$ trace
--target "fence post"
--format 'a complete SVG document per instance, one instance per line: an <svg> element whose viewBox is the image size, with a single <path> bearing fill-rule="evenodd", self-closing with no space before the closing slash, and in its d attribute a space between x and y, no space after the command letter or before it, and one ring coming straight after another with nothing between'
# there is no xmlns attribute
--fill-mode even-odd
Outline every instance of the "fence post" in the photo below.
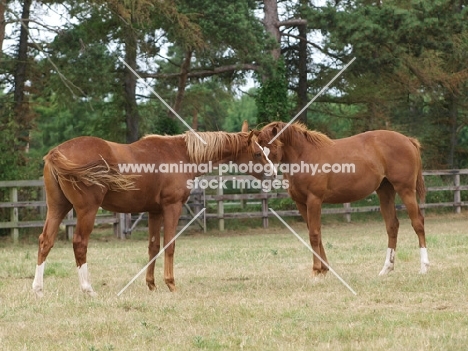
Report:
<svg viewBox="0 0 468 351"><path fill-rule="evenodd" d="M343 204L346 211L345 216L346 221L349 223L351 222L351 211L350 213L351 204L349 203L345 203Z"/></svg>
<svg viewBox="0 0 468 351"><path fill-rule="evenodd" d="M267 193L264 192L262 188L261 193L265 193L265 198L262 198L262 218L263 228L268 228L268 223L269 225L268 218L268 200Z"/></svg>
<svg viewBox="0 0 468 351"><path fill-rule="evenodd" d="M118 219L118 229L115 234L116 234L116 237L120 239L124 232L125 228L125 214L123 213L117 213Z"/></svg>
<svg viewBox="0 0 468 351"><path fill-rule="evenodd" d="M243 195L244 193L244 184L243 182L239 182L240 184L239 183L240 187L239 185L240 194ZM242 198L241 197L240 204L240 208L243 210L245 207L246 200Z"/></svg>
<svg viewBox="0 0 468 351"><path fill-rule="evenodd" d="M219 231L223 231L225 230L224 221L224 204L222 199L219 199L217 203L218 224ZM217 191L217 195L223 196L223 188L222 186L218 186ZM218 177L218 184L222 184L222 177Z"/></svg>
<svg viewBox="0 0 468 351"><path fill-rule="evenodd" d="M11 210L11 221L16 226L13 228L11 228L11 232L13 243L17 244L19 240L19 230L17 226L19 221L18 208L16 207L12 207ZM15 186L10 189L10 201L14 203L18 202L18 190Z"/></svg>
<svg viewBox="0 0 468 351"><path fill-rule="evenodd" d="M70 225L66 225L66 231L65 229L66 235L66 237L69 241L73 240L74 228L74 227L71 223ZM67 216L67 220L73 220L73 208L68 212Z"/></svg>
<svg viewBox="0 0 468 351"><path fill-rule="evenodd" d="M461 212L461 208L460 204L461 202L460 183L460 174L455 174L454 177L454 184L456 188L455 187L454 195L455 213L460 214Z"/></svg>
<svg viewBox="0 0 468 351"><path fill-rule="evenodd" d="M130 223L131 225L131 214L119 213L118 214L118 229L115 234L116 234L117 238L122 239L126 239L125 231L127 228L127 224ZM130 217L130 222L128 219L128 214Z"/></svg>
<svg viewBox="0 0 468 351"><path fill-rule="evenodd" d="M41 186L40 191L41 195L40 200L45 202L46 200L46 196L45 185ZM41 219L45 219L46 218L47 206L41 206L39 212L40 210ZM43 179L43 177L39 178L42 179Z"/></svg>
<svg viewBox="0 0 468 351"><path fill-rule="evenodd" d="M203 189L203 208L205 208L205 211L203 213L204 232L205 234L207 231L207 226L206 211L207 213L206 206L206 196L205 189Z"/></svg>
<svg viewBox="0 0 468 351"><path fill-rule="evenodd" d="M425 216L425 207L420 206L422 205L425 206L425 200L424 198L424 203L419 202L419 206L422 216L426 217ZM423 184L426 189L426 181L424 173L422 176L423 180Z"/></svg>
<svg viewBox="0 0 468 351"><path fill-rule="evenodd" d="M202 195L202 191L197 185L192 191L192 199L193 199L192 203L194 208L194 212L197 213L201 211L202 209L201 197ZM198 185L198 183L194 183L196 184Z"/></svg>
<svg viewBox="0 0 468 351"><path fill-rule="evenodd" d="M115 221L113 225L113 231L115 236L118 237L120 232L120 220L119 213L115 212L114 213Z"/></svg>

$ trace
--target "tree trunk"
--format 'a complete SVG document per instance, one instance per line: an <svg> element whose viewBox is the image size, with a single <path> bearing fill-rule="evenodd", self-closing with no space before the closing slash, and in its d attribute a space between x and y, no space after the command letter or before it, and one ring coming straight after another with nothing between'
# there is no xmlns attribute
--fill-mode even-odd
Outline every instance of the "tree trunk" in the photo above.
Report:
<svg viewBox="0 0 468 351"><path fill-rule="evenodd" d="M5 36L5 32L6 24L5 20L6 4L6 0L0 0L0 59L2 58L3 50L3 44Z"/></svg>
<svg viewBox="0 0 468 351"><path fill-rule="evenodd" d="M126 134L126 142L131 143L137 141L139 138L139 117L136 99L136 89L137 77L125 66L124 79L124 103L127 129ZM125 59L126 63L134 70L137 69L136 59L137 55L137 41L136 34L132 26L124 27Z"/></svg>
<svg viewBox="0 0 468 351"><path fill-rule="evenodd" d="M308 88L307 83L307 25L305 24L299 26L299 53L298 51L299 60L298 64L299 76L297 92L298 98L298 106L297 110L300 111L303 107L307 105L308 101L307 88ZM307 109L302 112L302 113L298 118L301 122L307 125Z"/></svg>
<svg viewBox="0 0 468 351"><path fill-rule="evenodd" d="M32 115L25 97L25 85L27 78L28 54L28 43L29 25L30 9L32 4L32 0L24 0L21 17L22 23L20 29L20 35L14 81L14 111L15 119L18 129L14 138L17 140L19 150L23 151L27 150L29 139L29 132L31 128L31 123Z"/></svg>
<svg viewBox="0 0 468 351"><path fill-rule="evenodd" d="M198 110L196 109L194 109L192 123L192 127L194 130L198 130Z"/></svg>
<svg viewBox="0 0 468 351"><path fill-rule="evenodd" d="M177 113L180 111L182 104L186 88L187 80L190 67L191 60L193 51L188 49L185 53L184 60L182 64L178 84L178 89L177 94L173 108ZM168 113L169 117L175 119L176 117L170 110Z"/></svg>
<svg viewBox="0 0 468 351"><path fill-rule="evenodd" d="M266 30L275 40L278 44L276 47L271 50L271 54L275 63L280 58L281 54L281 49L279 45L281 38L281 34L279 28L279 20L278 13L277 0L264 0L264 18L263 22Z"/></svg>

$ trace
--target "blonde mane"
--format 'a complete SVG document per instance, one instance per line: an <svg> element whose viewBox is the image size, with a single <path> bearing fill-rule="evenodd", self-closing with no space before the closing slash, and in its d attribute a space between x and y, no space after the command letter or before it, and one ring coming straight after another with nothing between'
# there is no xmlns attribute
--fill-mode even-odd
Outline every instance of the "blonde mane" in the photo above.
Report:
<svg viewBox="0 0 468 351"><path fill-rule="evenodd" d="M219 132L196 132L206 143L205 145L193 132L187 132L182 136L185 140L188 154L191 162L200 163L211 161L218 161L222 159L224 153L228 150L235 150L235 154L232 156L237 156L237 154L246 143L248 133L230 133L217 131Z"/></svg>
<svg viewBox="0 0 468 351"><path fill-rule="evenodd" d="M296 144L298 140L301 136L316 147L321 148L319 147L328 146L334 144L334 141L326 135L322 133L317 131L309 130L304 124L300 123L293 123L286 128L278 139L282 139L282 143L286 143L290 145ZM262 130L269 129L269 133L273 127L276 127L278 132L283 129L287 124L283 122L272 122L263 128Z"/></svg>

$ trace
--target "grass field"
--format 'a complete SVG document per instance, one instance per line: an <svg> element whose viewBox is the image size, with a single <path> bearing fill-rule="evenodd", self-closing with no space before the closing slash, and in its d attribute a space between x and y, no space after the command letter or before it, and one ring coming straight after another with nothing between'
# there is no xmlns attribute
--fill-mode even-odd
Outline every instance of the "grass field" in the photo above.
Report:
<svg viewBox="0 0 468 351"><path fill-rule="evenodd" d="M118 298L118 293L146 263L146 241L135 239L124 241L98 236L91 240L88 256L92 284L99 295L96 299L84 296L79 290L71 243L59 241L50 253L46 266L44 299L36 299L31 292L37 246L29 244L13 246L5 242L0 244L0 349L6 350L350 350L466 350L468 343L467 263L468 259L468 215L426 218L428 249L431 266L428 275L419 275L419 253L417 239L408 220L402 220L394 272L384 277L377 276L385 259L386 237L383 221L325 224L322 231L330 265L359 293L355 297L331 274L320 280L311 279L311 254L287 229L280 227L221 233L183 235L177 242L175 272L178 293L170 293L162 281L162 260L157 261L156 271L158 290L151 293L146 287L143 274ZM305 225L297 222L294 227L303 237L307 237Z"/></svg>

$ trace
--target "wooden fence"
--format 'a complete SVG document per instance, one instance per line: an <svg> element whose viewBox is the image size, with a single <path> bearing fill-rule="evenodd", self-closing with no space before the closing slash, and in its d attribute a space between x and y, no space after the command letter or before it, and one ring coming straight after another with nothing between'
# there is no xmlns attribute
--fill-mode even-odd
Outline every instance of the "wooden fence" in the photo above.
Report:
<svg viewBox="0 0 468 351"><path fill-rule="evenodd" d="M0 181L0 189L8 189L9 195L9 202L0 202L0 208L10 208L10 221L6 222L0 222L0 229L10 229L12 238L14 242L18 241L20 228L30 228L43 227L45 220L24 221L19 218L19 208L35 207L40 208L43 219L45 216L46 207L44 185L43 180L22 180L20 181ZM96 217L95 224L113 224L115 234L119 233L123 230L125 223L125 218L123 214L111 213L113 214L100 214ZM27 187L38 188L41 194L41 199L32 201L18 201L18 189ZM73 230L76 225L76 218L73 217L73 211L72 209L61 223L66 227L67 238L71 238L73 234Z"/></svg>
<svg viewBox="0 0 468 351"><path fill-rule="evenodd" d="M261 192L254 194L223 194L221 187L216 195L205 195L205 202L213 201L217 202L217 213L206 213L207 219L218 219L218 230L224 230L224 220L231 218L262 218L264 228L268 228L268 218L273 216L269 209L268 203L270 199L286 198L289 197L286 190L278 192ZM460 185L460 175L468 175L468 169L456 169L452 170L429 170L422 173L426 181L428 177L435 176L453 176L453 185L435 186L426 186L427 193L445 191L453 191L453 201L447 202L424 203L419 205L423 211L429 208L450 207L454 208L455 213L460 213L463 206L468 206L468 202L461 202L461 191L468 191L468 184ZM343 214L348 222L351 222L351 213L375 212L380 210L380 206L353 206L349 203L344 203L342 208L322 208L322 214ZM251 200L261 201L261 210L253 212L237 212L225 213L224 208L225 202L234 200L241 201ZM282 217L289 216L301 216L298 210L274 210ZM242 179L254 179L252 176L222 176L223 180ZM397 210L402 210L406 207L401 204L396 205ZM215 176L204 176L207 180L219 178Z"/></svg>
<svg viewBox="0 0 468 351"><path fill-rule="evenodd" d="M206 220L217 220L219 230L224 230L225 220L245 218L261 218L264 227L268 227L268 220L272 215L268 209L269 200L289 197L287 191L267 192L260 191L253 193L244 189L238 189L239 193L224 194L222 187L218 187L216 193L207 193L199 188L191 197L191 206L186 205L186 214L180 219L186 221L204 207L214 204L217 213L205 213L203 220L198 220L198 224L206 230ZM20 220L19 208L39 208L41 213L45 214L46 203L42 180L26 180L24 181L0 181L0 189L7 189L9 201L0 203L0 208L10 209L10 219L6 222L0 222L0 229L10 229L12 238L15 243L19 240L19 228L28 228L43 227L44 219L31 221ZM434 170L422 172L425 178L433 176L453 176L453 185L433 186L427 186L428 193L432 192L449 191L453 192L453 201L448 202L426 203L419 205L422 209L442 207L453 207L456 213L460 213L463 206L468 206L468 202L461 201L461 191L468 191L468 184L460 185L460 175L468 175L468 169L460 170ZM117 237L123 238L136 227L129 214L107 213L99 213L94 224L111 224ZM322 208L322 214L343 214L349 222L353 213L379 211L379 206L354 206L345 203L342 208ZM37 188L41 195L40 200L28 201L18 200L18 189L28 187ZM234 201L242 206L253 202L261 205L259 211L225 212L226 206ZM71 239L76 221L72 209L62 223L66 228L67 238ZM242 175L226 175L221 178L225 181L255 180L252 176ZM277 213L281 216L300 216L299 212L295 210L278 210ZM208 181L215 179L219 180L218 176L203 176ZM397 209L404 209L404 205L396 205ZM139 219L143 218L142 214Z"/></svg>

